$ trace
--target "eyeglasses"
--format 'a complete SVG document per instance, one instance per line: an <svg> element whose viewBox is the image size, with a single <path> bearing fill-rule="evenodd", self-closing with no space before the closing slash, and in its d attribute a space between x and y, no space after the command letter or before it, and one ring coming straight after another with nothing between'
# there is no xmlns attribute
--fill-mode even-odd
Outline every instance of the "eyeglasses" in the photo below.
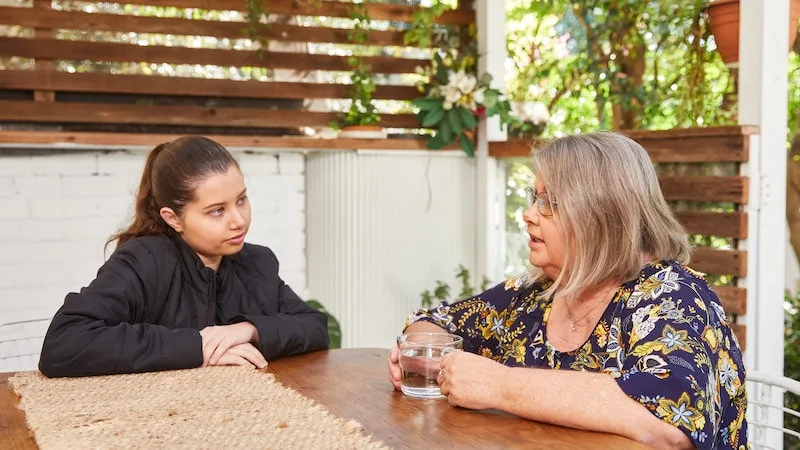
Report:
<svg viewBox="0 0 800 450"><path fill-rule="evenodd" d="M527 200L527 206L532 207L535 203L538 209L538 213L543 216L548 217L553 216L556 207L558 203L554 200L551 200L546 192L537 193L533 188L526 188Z"/></svg>

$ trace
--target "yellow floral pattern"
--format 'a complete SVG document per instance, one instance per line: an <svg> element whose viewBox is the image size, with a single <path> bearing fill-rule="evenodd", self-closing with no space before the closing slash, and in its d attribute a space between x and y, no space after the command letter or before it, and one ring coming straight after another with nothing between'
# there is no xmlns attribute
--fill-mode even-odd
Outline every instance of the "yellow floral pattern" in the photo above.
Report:
<svg viewBox="0 0 800 450"><path fill-rule="evenodd" d="M639 402L658 418L679 428L701 449L720 448L738 449L747 446L745 371L741 351L718 299L700 273L672 261L662 261L646 265L637 278L623 285L598 322L586 343L572 352L560 352L547 341L547 325L552 299L541 294L550 283L526 283L526 275L508 280L476 296L450 304L444 303L433 309L416 311L410 315L407 324L419 320L429 321L463 337L465 350L487 357L509 366L516 366L601 372L610 375L627 395Z"/></svg>

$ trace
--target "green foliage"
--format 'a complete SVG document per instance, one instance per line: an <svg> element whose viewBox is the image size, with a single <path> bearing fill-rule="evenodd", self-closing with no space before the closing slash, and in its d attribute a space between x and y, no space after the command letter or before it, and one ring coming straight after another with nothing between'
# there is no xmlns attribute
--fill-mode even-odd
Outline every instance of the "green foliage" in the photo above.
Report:
<svg viewBox="0 0 800 450"><path fill-rule="evenodd" d="M785 299L785 327L784 356L784 376L800 381L800 294L791 297L787 292ZM800 396L787 393L784 398L784 406L795 411L800 411ZM800 430L800 418L788 414L784 414L784 424L787 428L795 430ZM797 439L794 439L787 436L784 443L786 448L795 450L800 449L800 444Z"/></svg>
<svg viewBox="0 0 800 450"><path fill-rule="evenodd" d="M352 69L351 76L351 104L345 115L341 119L342 126L367 126L379 124L381 119L372 100L376 87L370 66L366 64L358 57L351 56L348 61Z"/></svg>
<svg viewBox="0 0 800 450"><path fill-rule="evenodd" d="M260 44L257 53L262 58L264 50L268 48L268 41L266 37L266 31L270 28L267 19L269 12L267 4L268 0L246 0L246 18L247 26L243 31L246 37Z"/></svg>
<svg viewBox="0 0 800 450"><path fill-rule="evenodd" d="M548 126L547 133L555 136L606 128L637 128L658 129L726 124L733 122L736 103L730 73L717 54L704 9L709 0L642 1L630 0L507 0L507 39L509 54L514 66L510 72L509 95L512 99L545 101L554 119Z"/></svg>
<svg viewBox="0 0 800 450"><path fill-rule="evenodd" d="M412 22L410 27L404 34L404 44L409 46L414 45L425 48L433 46L434 36L434 22L446 11L451 7L439 0L433 0L432 6L426 8L422 8L415 11L412 16Z"/></svg>
<svg viewBox="0 0 800 450"><path fill-rule="evenodd" d="M330 349L336 349L341 347L341 328L337 319L317 300L307 300L306 303L313 308L327 315L328 321L327 325L330 345Z"/></svg>
<svg viewBox="0 0 800 450"><path fill-rule="evenodd" d="M364 62L359 49L367 44L371 21L363 2L358 3L352 3L350 17L353 21L353 29L347 33L349 41L360 47L348 59L348 63L351 68L351 103L349 109L340 119L340 123L331 124L335 127L344 126L370 126L377 125L381 120L373 100L374 93L376 89L373 73L370 66Z"/></svg>
<svg viewBox="0 0 800 450"><path fill-rule="evenodd" d="M789 57L789 72L788 76L789 80L788 107L788 119L789 141L800 126L800 53L792 52Z"/></svg>
<svg viewBox="0 0 800 450"><path fill-rule="evenodd" d="M451 287L445 282L441 280L436 280L436 285L433 290L425 290L420 295L422 308L429 309L435 304L468 298L476 295L475 288L472 282L470 273L468 269L461 264L456 271L456 278L460 283L460 289L455 299L451 299ZM483 292L488 288L490 281L486 276L484 276L479 287L479 292Z"/></svg>

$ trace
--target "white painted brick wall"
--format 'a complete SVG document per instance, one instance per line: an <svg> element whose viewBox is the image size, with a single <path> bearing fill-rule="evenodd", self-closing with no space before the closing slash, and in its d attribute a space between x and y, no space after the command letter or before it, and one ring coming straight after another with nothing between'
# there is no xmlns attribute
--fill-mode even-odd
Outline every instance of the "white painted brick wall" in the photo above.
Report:
<svg viewBox="0 0 800 450"><path fill-rule="evenodd" d="M0 155L0 372L35 369L42 341L50 320L68 292L77 290L90 282L105 259L103 246L108 236L127 223L133 210L134 193L141 176L145 155L142 151L89 152L65 154L53 149L53 154L28 156ZM236 152L246 179L253 212L248 242L269 246L275 251L281 263L281 277L303 297L306 291L305 224L305 157L300 153Z"/></svg>

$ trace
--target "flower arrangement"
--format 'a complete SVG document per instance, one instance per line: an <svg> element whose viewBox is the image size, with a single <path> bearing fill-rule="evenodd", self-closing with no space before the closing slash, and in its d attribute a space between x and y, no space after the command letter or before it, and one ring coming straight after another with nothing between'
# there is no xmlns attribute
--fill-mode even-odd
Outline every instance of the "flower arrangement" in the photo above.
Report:
<svg viewBox="0 0 800 450"><path fill-rule="evenodd" d="M543 102L511 102L511 111L512 119L508 126L508 134L513 137L523 139L531 139L541 135L549 122L550 117L548 108Z"/></svg>
<svg viewBox="0 0 800 450"><path fill-rule="evenodd" d="M431 67L416 70L423 79L416 86L425 95L412 101L412 105L418 108L417 116L424 128L434 128L435 134L428 142L427 149L439 149L457 141L468 156L475 156L474 132L480 117L500 116L502 124L511 123L511 106L500 90L490 87L492 79L490 74L476 75L475 58L471 56L460 56L455 52L441 50L434 54Z"/></svg>

